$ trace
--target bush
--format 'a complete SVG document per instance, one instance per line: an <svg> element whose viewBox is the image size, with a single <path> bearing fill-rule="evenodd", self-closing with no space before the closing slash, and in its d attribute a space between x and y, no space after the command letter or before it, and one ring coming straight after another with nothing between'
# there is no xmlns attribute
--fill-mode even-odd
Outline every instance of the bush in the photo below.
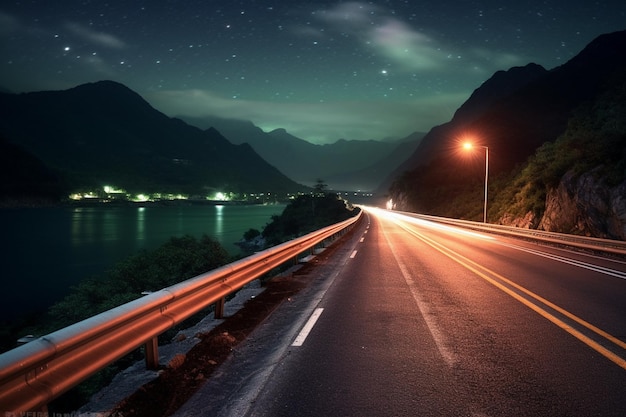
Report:
<svg viewBox="0 0 626 417"><path fill-rule="evenodd" d="M52 306L39 327L28 332L35 334L45 334L72 324L138 298L146 291L156 291L209 271L230 262L230 256L219 243L204 235L199 240L191 236L174 237L158 248L151 251L143 250L116 264L105 276L85 279L71 289L70 294Z"/></svg>
<svg viewBox="0 0 626 417"><path fill-rule="evenodd" d="M245 232L243 237L246 241L250 241L261 235L261 232L258 230L252 228Z"/></svg>

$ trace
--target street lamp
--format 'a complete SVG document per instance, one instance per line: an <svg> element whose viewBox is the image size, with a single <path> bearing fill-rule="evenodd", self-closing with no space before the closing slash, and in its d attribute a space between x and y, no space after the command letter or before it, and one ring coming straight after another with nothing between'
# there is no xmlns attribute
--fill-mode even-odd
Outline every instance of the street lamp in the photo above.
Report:
<svg viewBox="0 0 626 417"><path fill-rule="evenodd" d="M485 149L485 173L484 196L484 211L483 222L487 224L487 212L488 190L488 180L489 158L489 148L486 146L477 146ZM471 142L467 142L463 145L466 150L471 150L474 146Z"/></svg>

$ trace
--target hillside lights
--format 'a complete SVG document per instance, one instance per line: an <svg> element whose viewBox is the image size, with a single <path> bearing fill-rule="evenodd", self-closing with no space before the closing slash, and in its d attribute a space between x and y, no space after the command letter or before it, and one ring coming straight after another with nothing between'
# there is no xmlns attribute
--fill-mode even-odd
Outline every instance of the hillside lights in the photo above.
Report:
<svg viewBox="0 0 626 417"><path fill-rule="evenodd" d="M487 224L487 212L488 190L488 179L489 157L489 148L486 146L477 146L485 149L485 173L484 196L484 211L483 222ZM468 151L473 149L474 145L470 142L466 142L463 144L463 148Z"/></svg>

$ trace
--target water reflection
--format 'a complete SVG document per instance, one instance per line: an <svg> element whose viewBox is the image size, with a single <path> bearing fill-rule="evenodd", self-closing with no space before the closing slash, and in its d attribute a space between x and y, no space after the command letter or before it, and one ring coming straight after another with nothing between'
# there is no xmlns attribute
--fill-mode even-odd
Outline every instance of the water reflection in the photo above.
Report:
<svg viewBox="0 0 626 417"><path fill-rule="evenodd" d="M70 237L72 246L78 247L85 245L93 244L97 242L114 242L120 240L124 231L122 223L122 213L116 208L106 210L88 207L89 208L74 208L72 212L70 229L72 233Z"/></svg>
<svg viewBox="0 0 626 417"><path fill-rule="evenodd" d="M101 226L103 230L103 235L105 236L105 240L110 241L115 241L119 239L118 220L119 216L119 212L116 210L112 210L110 211L106 211L103 213Z"/></svg>
<svg viewBox="0 0 626 417"><path fill-rule="evenodd" d="M223 233L224 213L223 214L224 206L222 205L216 205L215 208L216 213L215 218L215 235L219 237L222 237Z"/></svg>
<svg viewBox="0 0 626 417"><path fill-rule="evenodd" d="M74 246L79 246L86 244L93 243L97 237L95 219L95 215L92 208L75 208L72 213L71 228L71 244Z"/></svg>
<svg viewBox="0 0 626 417"><path fill-rule="evenodd" d="M143 207L114 207L102 205L95 207L47 208L15 210L0 210L0 226L3 249L0 253L0 260L3 264L3 302L0 306L0 317L7 317L45 307L66 294L69 288L85 278L102 275L114 264L143 249L151 250L158 247L174 236L191 235L198 238L204 234L220 242L229 253L236 255L240 250L235 244L249 228L261 229L272 216L280 213L285 206L192 206L168 207L151 206ZM37 256L37 262L33 262L33 256Z"/></svg>
<svg viewBox="0 0 626 417"><path fill-rule="evenodd" d="M137 210L137 240L141 240L142 241L146 239L145 232L145 207L139 207Z"/></svg>

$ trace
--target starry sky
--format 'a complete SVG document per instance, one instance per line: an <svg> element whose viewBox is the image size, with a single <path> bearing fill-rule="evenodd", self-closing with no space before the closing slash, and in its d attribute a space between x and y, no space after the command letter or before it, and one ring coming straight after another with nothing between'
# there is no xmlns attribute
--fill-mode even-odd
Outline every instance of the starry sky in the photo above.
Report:
<svg viewBox="0 0 626 417"><path fill-rule="evenodd" d="M0 3L0 88L15 92L67 89L83 83L109 79L125 84L169 116L216 116L249 120L266 131L283 127L294 135L314 143L330 143L340 139L378 139L400 137L449 121L457 108L496 71L533 62L550 69L565 63L600 34L626 29L626 3L622 0L469 1L413 0L346 1L210 0L82 0L5 0Z"/></svg>

